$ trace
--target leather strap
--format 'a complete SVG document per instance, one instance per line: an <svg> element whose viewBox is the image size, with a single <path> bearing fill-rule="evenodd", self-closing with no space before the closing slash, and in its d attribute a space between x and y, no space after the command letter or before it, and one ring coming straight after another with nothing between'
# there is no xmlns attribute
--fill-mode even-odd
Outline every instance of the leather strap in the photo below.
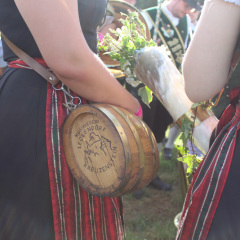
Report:
<svg viewBox="0 0 240 240"><path fill-rule="evenodd" d="M44 67L39 63L23 51L14 44L1 32L1 34L4 40L10 49L22 60L30 67L34 70L50 83L50 84L55 85L60 81L51 71Z"/></svg>

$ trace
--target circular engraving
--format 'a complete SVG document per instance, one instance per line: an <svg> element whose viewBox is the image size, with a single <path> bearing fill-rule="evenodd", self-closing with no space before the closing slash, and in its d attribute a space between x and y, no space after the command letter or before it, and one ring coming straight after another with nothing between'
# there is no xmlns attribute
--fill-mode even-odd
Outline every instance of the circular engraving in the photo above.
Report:
<svg viewBox="0 0 240 240"><path fill-rule="evenodd" d="M74 145L73 149L74 155L77 156L77 164L81 171L96 188L106 188L110 186L114 186L119 178L121 178L124 171L124 166L122 166L123 161L121 161L120 157L123 153L120 138L113 135L114 130L114 126L108 122L104 121L100 118L96 118L95 114L81 114L75 121L71 132Z"/></svg>

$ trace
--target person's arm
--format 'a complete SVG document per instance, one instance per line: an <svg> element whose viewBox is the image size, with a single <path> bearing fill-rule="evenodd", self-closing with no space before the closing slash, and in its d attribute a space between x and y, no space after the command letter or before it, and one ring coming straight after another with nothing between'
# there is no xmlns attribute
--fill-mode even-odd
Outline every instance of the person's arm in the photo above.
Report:
<svg viewBox="0 0 240 240"><path fill-rule="evenodd" d="M2 46L1 35L0 38L0 76L1 76L7 67L7 63L3 60L3 51Z"/></svg>
<svg viewBox="0 0 240 240"><path fill-rule="evenodd" d="M206 0L202 12L197 29L193 36L193 38L183 60L183 74L185 81L185 89L187 94L191 101L196 102L200 102L206 100L208 100L214 96L223 88L226 83L232 56L240 31L240 7L222 0Z"/></svg>
<svg viewBox="0 0 240 240"><path fill-rule="evenodd" d="M139 110L139 102L126 90L125 90L111 74L102 62L89 48L84 38L79 21L77 0L14 0L17 6L32 34L45 60L48 65L64 84L81 96L93 102L99 102L117 105L125 108L135 113Z"/></svg>
<svg viewBox="0 0 240 240"><path fill-rule="evenodd" d="M0 77L6 69L8 67L0 67Z"/></svg>

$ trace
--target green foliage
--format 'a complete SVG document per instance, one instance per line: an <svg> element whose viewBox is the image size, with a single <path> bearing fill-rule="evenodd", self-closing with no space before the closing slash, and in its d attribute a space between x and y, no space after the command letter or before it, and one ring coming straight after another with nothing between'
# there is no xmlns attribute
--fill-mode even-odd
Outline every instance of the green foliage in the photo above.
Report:
<svg viewBox="0 0 240 240"><path fill-rule="evenodd" d="M198 167L202 160L202 157L199 157L195 154L189 154L189 152L188 150L184 150L184 152L182 156L177 158L177 160L182 162L186 164L187 166L187 167L186 171L187 177L191 177L194 173ZM183 149L183 147L178 145L177 148L181 153Z"/></svg>
<svg viewBox="0 0 240 240"><path fill-rule="evenodd" d="M200 157L195 154L193 146L192 145L192 150L193 154L190 154L187 145L187 141L193 142L192 136L193 132L195 119L190 120L187 118L183 118L181 121L181 133L180 140L182 141L182 145L178 145L177 148L181 156L181 157L178 158L178 160L186 164L187 166L186 172L188 177L192 176L198 167L202 160L203 156ZM191 108L197 111L197 107L200 106L205 109L205 101L201 103L193 104Z"/></svg>
<svg viewBox="0 0 240 240"><path fill-rule="evenodd" d="M106 52L103 54L108 54L112 59L120 62L120 67L126 77L125 79L127 83L128 83L134 87L137 87L141 82L137 78L134 72L135 60L134 56L137 51L143 48L157 45L153 40L148 41L146 38L146 29L144 24L140 20L137 12L131 12L130 10L128 14L120 13L124 17L118 20L122 23L122 29L118 28L115 30L111 30L112 34L106 34L102 42L99 43L99 50ZM150 91L147 87L138 92L142 98L145 103L149 106L149 104L152 99Z"/></svg>
<svg viewBox="0 0 240 240"><path fill-rule="evenodd" d="M192 109L194 109L198 107L199 106L200 106L204 109L207 109L208 107L207 103L206 102L205 100L204 102L196 103L195 102L192 106Z"/></svg>
<svg viewBox="0 0 240 240"><path fill-rule="evenodd" d="M138 95L141 96L143 102L150 108L150 105L149 104L152 100L153 99L152 92L147 86L145 86L138 89Z"/></svg>
<svg viewBox="0 0 240 240"><path fill-rule="evenodd" d="M188 140L191 140L191 133L193 126L193 122L186 118L183 118L181 121L181 133L182 131L180 138L181 139L182 139L183 145L186 149L186 144ZM183 153L181 152L180 152L181 154Z"/></svg>

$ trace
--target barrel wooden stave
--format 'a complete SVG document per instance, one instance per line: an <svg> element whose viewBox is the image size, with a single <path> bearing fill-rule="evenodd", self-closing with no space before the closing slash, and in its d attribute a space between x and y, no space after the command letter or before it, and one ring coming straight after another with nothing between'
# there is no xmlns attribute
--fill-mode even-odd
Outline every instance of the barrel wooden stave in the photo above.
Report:
<svg viewBox="0 0 240 240"><path fill-rule="evenodd" d="M125 174L121 180L122 180L121 185L111 193L110 192L110 196L113 196L122 195L122 193L126 191L126 189L134 183L136 176L132 176L132 171L134 168L137 172L139 168L139 161L135 161L138 159L138 147L136 142L134 139L134 134L129 126L133 123L130 121L126 122L125 114L123 114L123 109L117 108L110 105L105 105L103 108L101 105L97 105L100 110L103 111L107 111L113 115L120 122L123 129L124 129L124 133L121 133L127 136L129 146L128 147L129 150L126 153L125 157L126 165L126 170Z"/></svg>
<svg viewBox="0 0 240 240"><path fill-rule="evenodd" d="M149 184L149 183L153 178L156 174L154 174L158 168L159 158L159 154L155 138L151 131L146 124L133 114L124 109L121 109L122 113L124 113L124 118L130 127L130 129L133 133L133 137L132 141L136 142L138 147L136 152L132 152L133 158L132 156L133 165L130 178L127 185L124 189L124 193L129 193L140 189ZM155 140L155 146L153 143Z"/></svg>
<svg viewBox="0 0 240 240"><path fill-rule="evenodd" d="M133 114L129 114L128 116L134 124L137 131L138 132L141 143L138 150L139 153L143 152L144 157L142 158L138 157L138 161L142 162L140 165L140 172L139 172L137 180L133 186L134 187L128 188L130 189L125 191L128 193L131 192L136 191L148 185L155 176L158 169L159 159L159 154L156 141L154 136L153 134L147 125L147 124L142 121L138 118L136 118ZM121 110L126 113L126 110Z"/></svg>

